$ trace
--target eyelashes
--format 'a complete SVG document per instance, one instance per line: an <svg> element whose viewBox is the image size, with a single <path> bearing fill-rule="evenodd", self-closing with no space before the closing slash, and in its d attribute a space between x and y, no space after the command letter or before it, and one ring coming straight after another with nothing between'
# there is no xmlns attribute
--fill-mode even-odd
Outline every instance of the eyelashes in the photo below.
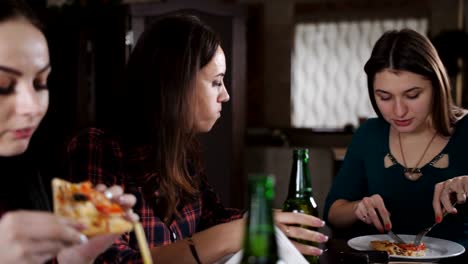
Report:
<svg viewBox="0 0 468 264"><path fill-rule="evenodd" d="M379 96L379 99L382 101L387 101L391 99L391 97L383 97Z"/></svg>
<svg viewBox="0 0 468 264"><path fill-rule="evenodd" d="M17 85L16 81L11 81L9 84L5 85L0 85L0 95L9 95L13 93L14 93L16 85ZM37 79L33 81L33 86L36 91L47 90L48 88L48 86L46 82L43 82Z"/></svg>
<svg viewBox="0 0 468 264"><path fill-rule="evenodd" d="M420 93L416 93L418 94L407 95L407 98L411 99L415 99L419 97Z"/></svg>
<svg viewBox="0 0 468 264"><path fill-rule="evenodd" d="M40 91L40 90L44 90L48 89L48 86L46 82L42 82L38 80L34 80L33 84L35 89L35 90Z"/></svg>
<svg viewBox="0 0 468 264"><path fill-rule="evenodd" d="M215 89L220 90L223 86L223 82L221 81L215 81L212 83L212 87L217 88Z"/></svg>
<svg viewBox="0 0 468 264"><path fill-rule="evenodd" d="M0 95L8 95L13 93L16 85L16 82L12 81L11 80L8 84L4 85L0 85Z"/></svg>
<svg viewBox="0 0 468 264"><path fill-rule="evenodd" d="M407 95L406 94L406 98L410 99L411 100L417 99L419 97L420 93L415 94ZM387 96L383 96L377 95L380 100L383 101L388 101L392 99L392 97L391 96L385 97Z"/></svg>

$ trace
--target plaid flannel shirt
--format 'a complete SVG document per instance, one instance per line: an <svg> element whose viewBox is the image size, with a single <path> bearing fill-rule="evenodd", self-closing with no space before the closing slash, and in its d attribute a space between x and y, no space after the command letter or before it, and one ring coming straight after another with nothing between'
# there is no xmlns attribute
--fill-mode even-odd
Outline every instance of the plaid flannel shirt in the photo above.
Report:
<svg viewBox="0 0 468 264"><path fill-rule="evenodd" d="M242 211L223 207L218 197L208 183L203 175L194 175L202 178L200 189L200 195L196 201L177 207L180 217L175 217L168 226L159 218L155 212L158 208L153 208L152 203L144 199L142 186L146 183L141 181L142 176L155 172L151 170L151 162L148 158L148 154L152 147L147 146L135 149L130 152L124 151L119 143L110 135L99 129L91 128L72 139L68 146L69 176L71 181L75 182L90 180L95 184L102 183L108 186L119 185L123 187L126 193L130 193L136 196L137 202L133 209L140 217L150 247L166 245L218 224L228 222L242 217ZM98 257L95 263L142 263L135 236L133 232L122 235L108 250ZM156 190L155 199L158 192Z"/></svg>

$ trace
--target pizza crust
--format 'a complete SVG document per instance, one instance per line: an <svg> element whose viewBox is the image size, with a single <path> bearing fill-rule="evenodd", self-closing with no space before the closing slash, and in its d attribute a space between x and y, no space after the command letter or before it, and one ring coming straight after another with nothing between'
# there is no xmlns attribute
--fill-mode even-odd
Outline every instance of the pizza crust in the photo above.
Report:
<svg viewBox="0 0 468 264"><path fill-rule="evenodd" d="M90 182L73 183L57 178L53 178L52 184L54 207L54 214L75 220L80 223L84 224L86 228L80 232L90 237L102 234L119 234L133 230L133 224L124 218L124 213L122 209L118 204L111 201L102 193L95 190Z"/></svg>

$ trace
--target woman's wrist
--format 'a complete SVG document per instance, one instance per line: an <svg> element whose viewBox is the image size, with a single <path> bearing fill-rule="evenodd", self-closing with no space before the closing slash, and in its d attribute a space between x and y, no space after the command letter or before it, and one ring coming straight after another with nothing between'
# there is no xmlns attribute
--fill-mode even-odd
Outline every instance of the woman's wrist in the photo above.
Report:
<svg viewBox="0 0 468 264"><path fill-rule="evenodd" d="M230 237L235 239L230 239L231 242L226 249L226 255L235 253L242 249L243 237L244 236L245 220L244 218L236 220L235 220L229 223L228 222L228 227L226 230L226 236Z"/></svg>
<svg viewBox="0 0 468 264"><path fill-rule="evenodd" d="M352 211L353 219L354 221L358 221L360 220L357 215L356 212L357 208L358 210L359 203L363 200L358 200L351 203L353 204L352 207Z"/></svg>

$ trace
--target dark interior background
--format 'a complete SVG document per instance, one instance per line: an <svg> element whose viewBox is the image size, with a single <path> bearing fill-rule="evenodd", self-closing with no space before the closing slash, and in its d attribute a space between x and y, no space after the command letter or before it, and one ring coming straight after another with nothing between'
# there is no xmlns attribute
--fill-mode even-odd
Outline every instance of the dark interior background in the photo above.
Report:
<svg viewBox="0 0 468 264"><path fill-rule="evenodd" d="M313 158L312 176L319 179L315 187L326 195L328 184L321 184L331 179L341 164L338 155L334 155L336 148L345 149L351 138L353 128L325 132L310 128L291 128L291 57L295 24L300 22L349 20L367 18L425 17L429 20L429 35L434 41L444 61L451 71L452 81L459 72L466 76L468 43L464 18L462 28L458 26L459 1L417 0L394 0L390 1L354 0L173 0L121 4L119 0L78 0L72 6L47 7L47 0L28 0L44 21L51 54L52 73L49 80L50 94L50 108L45 120L33 139L33 147L42 150L37 158L41 162L46 177L64 177L63 161L66 142L78 131L89 126L101 126L114 116L110 105L123 73L126 59L131 50L131 40L135 41L144 27L154 16L180 9L190 9L221 34L228 65L226 83L232 100L223 107L222 117L210 133L201 137L208 177L226 205L243 208L245 180L249 172L278 172L279 182L287 182L290 163L289 150L294 147L305 147L322 152ZM276 153L286 153L285 158L273 163L266 149ZM467 81L463 82L462 106L468 106ZM456 64L458 57L463 59L465 67L459 68ZM279 195L284 195L285 186L278 186ZM465 18L468 5L464 5L461 15Z"/></svg>

